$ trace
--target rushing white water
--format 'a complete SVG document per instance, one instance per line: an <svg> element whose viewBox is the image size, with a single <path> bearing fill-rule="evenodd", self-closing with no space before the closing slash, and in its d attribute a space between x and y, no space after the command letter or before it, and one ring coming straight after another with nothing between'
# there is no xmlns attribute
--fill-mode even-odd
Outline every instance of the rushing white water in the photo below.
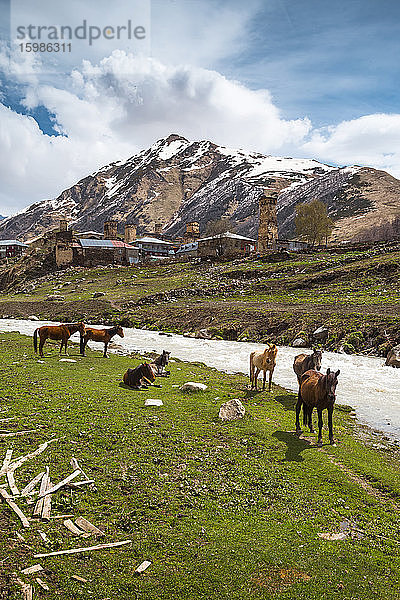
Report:
<svg viewBox="0 0 400 600"><path fill-rule="evenodd" d="M385 367L383 359L379 358L323 352L322 371L329 367L335 370L340 369L339 382L337 389L337 403L354 406L359 420L400 440L400 369ZM217 340L203 340L183 337L179 335L161 336L158 332L136 329L124 328L125 335L123 339L116 337L114 347L127 351L160 352L164 349L169 351L177 358L188 361L198 361L229 373L239 372L248 373L249 367L249 355L251 351L265 349L261 344ZM277 366L274 375L274 382L290 390L297 391L297 380L293 371L293 357L302 350L281 346L278 351ZM0 319L0 332L18 331L22 334L31 335L36 328L49 322L9 319ZM104 345L93 343L91 347L100 349ZM76 333L72 339L78 338Z"/></svg>

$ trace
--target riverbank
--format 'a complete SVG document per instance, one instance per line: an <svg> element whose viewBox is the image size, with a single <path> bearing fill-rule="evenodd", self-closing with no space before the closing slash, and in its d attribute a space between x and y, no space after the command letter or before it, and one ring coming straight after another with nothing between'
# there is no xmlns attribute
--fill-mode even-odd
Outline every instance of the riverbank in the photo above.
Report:
<svg viewBox="0 0 400 600"><path fill-rule="evenodd" d="M315 447L315 435L294 436L294 395L275 385L272 394L250 394L247 377L224 373L196 363L171 362L171 378L158 380L163 387L137 392L119 386L124 371L143 360L138 356L112 356L110 360L101 359L101 353L91 351L86 359L79 356L77 347L71 347L69 359L77 362L59 362L58 344L46 343L43 363L33 356L30 339L22 335L1 333L1 406L5 416L16 418L8 429L36 429L36 433L0 441L2 456L11 445L16 455L25 454L46 440L57 437L61 440L30 464L17 471L17 484L21 486L48 464L55 482L68 475L71 455L76 457L89 476L96 479L97 491L57 492L53 512L86 517L106 532L105 542L132 539L132 544L123 548L40 560L50 590L45 596L51 600L61 597L66 600L146 597L150 600L236 600L281 598L287 600L376 599L397 600L400 584L397 506L400 496L400 474L397 453L374 449L371 442L360 438L362 431L346 410L335 410L334 423L338 446ZM14 532L22 530L7 506L2 505L0 539L5 560L0 582L2 591L13 589L11 574L34 563L33 553L47 551L36 530L45 531L53 550L94 544L70 535L59 520L33 525L23 532L25 543L16 539ZM218 407L229 398L239 398L246 407L246 416L241 420L223 424L218 418ZM208 391L197 395L182 394L178 386L189 380L205 383ZM132 571L144 559L153 563L142 577L136 578ZM326 541L317 534L344 532L342 541ZM163 407L144 407L145 398L162 399ZM87 579L86 584L71 578L73 574Z"/></svg>

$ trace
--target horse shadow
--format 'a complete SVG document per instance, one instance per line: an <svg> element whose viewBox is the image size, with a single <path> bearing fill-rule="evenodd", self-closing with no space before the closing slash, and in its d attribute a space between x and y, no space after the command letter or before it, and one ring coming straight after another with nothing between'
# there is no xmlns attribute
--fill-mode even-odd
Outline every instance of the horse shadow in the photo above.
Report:
<svg viewBox="0 0 400 600"><path fill-rule="evenodd" d="M300 462L304 461L304 457L301 454L304 450L313 448L316 446L308 440L298 437L295 433L278 430L271 435L280 441L285 442L287 446L284 461L291 461Z"/></svg>
<svg viewBox="0 0 400 600"><path fill-rule="evenodd" d="M293 394L285 393L287 394L282 394L275 396L275 400L281 404L287 411L294 411L297 402L297 398L298 397Z"/></svg>

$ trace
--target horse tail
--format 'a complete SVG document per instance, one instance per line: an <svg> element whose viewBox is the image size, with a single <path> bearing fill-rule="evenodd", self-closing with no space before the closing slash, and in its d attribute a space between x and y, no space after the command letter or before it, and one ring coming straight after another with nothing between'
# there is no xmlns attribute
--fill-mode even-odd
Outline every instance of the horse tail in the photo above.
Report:
<svg viewBox="0 0 400 600"><path fill-rule="evenodd" d="M37 352L37 337L38 327L34 332L33 336L33 340L34 350L36 354Z"/></svg>

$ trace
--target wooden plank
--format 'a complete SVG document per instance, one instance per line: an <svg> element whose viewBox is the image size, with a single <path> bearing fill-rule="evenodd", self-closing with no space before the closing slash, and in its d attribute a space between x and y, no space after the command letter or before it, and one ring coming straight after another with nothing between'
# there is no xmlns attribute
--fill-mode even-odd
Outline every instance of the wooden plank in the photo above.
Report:
<svg viewBox="0 0 400 600"><path fill-rule="evenodd" d="M51 510L52 498L50 494L48 494L43 498L42 502L43 502L42 506L41 517L44 520L48 520L50 516ZM52 488L52 483L50 479L50 477L48 480L46 492Z"/></svg>
<svg viewBox="0 0 400 600"><path fill-rule="evenodd" d="M19 491L16 485L15 479L14 476L14 471L8 471L6 475L7 477L8 483L11 491L14 496L18 496L19 495Z"/></svg>
<svg viewBox="0 0 400 600"><path fill-rule="evenodd" d="M89 487L95 491L96 491L96 486L94 485L95 481L90 479L90 478L82 468L78 462L76 458L73 457L70 462L71 465L73 469L80 469L82 475L86 478L86 482L91 486Z"/></svg>
<svg viewBox="0 0 400 600"><path fill-rule="evenodd" d="M75 535L80 536L84 534L84 533L85 532L75 525L71 519L65 519L63 523L66 528L72 533Z"/></svg>
<svg viewBox="0 0 400 600"><path fill-rule="evenodd" d="M0 470L0 476L4 474L9 470L14 470L19 467L25 462L37 456L43 452L47 448L49 444L53 442L58 441L58 439L52 439L51 441L45 442L39 446L36 450L26 455L20 457L11 463L6 468L2 467Z"/></svg>
<svg viewBox="0 0 400 600"><path fill-rule="evenodd" d="M39 494L39 499L52 493L53 493L70 482L71 481L81 473L81 471L77 469L71 474L57 484L43 492L41 490Z"/></svg>
<svg viewBox="0 0 400 600"><path fill-rule="evenodd" d="M14 450L10 449L8 451L7 449L6 455L3 461L2 470L3 472L3 469L7 469L10 463L13 451Z"/></svg>
<svg viewBox="0 0 400 600"><path fill-rule="evenodd" d="M24 600L33 600L33 587L29 584L27 584L18 578L16 578L17 583L21 586Z"/></svg>
<svg viewBox="0 0 400 600"><path fill-rule="evenodd" d="M16 535L19 540L24 542L25 540L25 539L17 530Z"/></svg>
<svg viewBox="0 0 400 600"><path fill-rule="evenodd" d="M47 535L43 532L39 530L37 532L45 544L49 544L51 543L50 540Z"/></svg>
<svg viewBox="0 0 400 600"><path fill-rule="evenodd" d="M20 493L21 497L25 496L30 493L41 480L45 473L45 471L43 471L33 478L30 483L27 484Z"/></svg>
<svg viewBox="0 0 400 600"><path fill-rule="evenodd" d="M39 564L37 564L32 566L21 570L21 573L26 574L26 575L35 573L43 570L43 567Z"/></svg>
<svg viewBox="0 0 400 600"><path fill-rule="evenodd" d="M75 524L83 530L89 533L93 533L97 536L103 536L106 534L105 533L94 525L84 518L83 517L79 517L75 519Z"/></svg>
<svg viewBox="0 0 400 600"><path fill-rule="evenodd" d="M74 489L80 489L85 485L89 485L89 487L91 487L95 480L91 479L93 480L85 480L76 482L72 482L68 483L68 486Z"/></svg>
<svg viewBox="0 0 400 600"><path fill-rule="evenodd" d="M42 580L38 577L37 576L36 581L40 587L47 591L50 591L50 589L48 585Z"/></svg>
<svg viewBox="0 0 400 600"><path fill-rule="evenodd" d="M25 430L16 432L0 433L0 438L4 438L9 437L24 435L24 434L29 433L37 432L39 430L35 429L33 430Z"/></svg>
<svg viewBox="0 0 400 600"><path fill-rule="evenodd" d="M45 473L42 478L40 488L39 494L46 491L48 483L49 479L49 467L46 467L46 469ZM37 517L41 516L43 505L43 498L40 498L36 503L34 508L33 515L33 516Z"/></svg>
<svg viewBox="0 0 400 600"><path fill-rule="evenodd" d="M0 488L0 495L6 502L9 506L17 515L20 519L22 524L25 528L29 528L30 526L28 520L21 510L16 504L6 491L2 488Z"/></svg>
<svg viewBox="0 0 400 600"><path fill-rule="evenodd" d="M144 572L152 563L149 561L145 560L135 569L135 573L140 574Z"/></svg>
<svg viewBox="0 0 400 600"><path fill-rule="evenodd" d="M110 543L93 546L77 548L47 553L43 553L35 554L33 558L41 558L53 556L64 555L84 552L93 551L110 548L123 546L127 544L132 543L132 540L127 540L119 542Z"/></svg>
<svg viewBox="0 0 400 600"><path fill-rule="evenodd" d="M75 575L73 575L70 577L76 580L81 582L86 583L88 580L82 577Z"/></svg>

